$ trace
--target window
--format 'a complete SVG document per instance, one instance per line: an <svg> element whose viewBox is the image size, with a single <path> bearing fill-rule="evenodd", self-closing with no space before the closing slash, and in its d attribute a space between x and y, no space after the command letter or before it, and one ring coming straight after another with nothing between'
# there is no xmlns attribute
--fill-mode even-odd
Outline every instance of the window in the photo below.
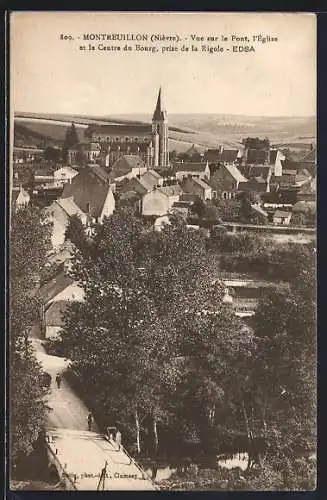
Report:
<svg viewBox="0 0 327 500"><path fill-rule="evenodd" d="M130 141L129 140L129 137L126 137L126 142Z"/></svg>
<svg viewBox="0 0 327 500"><path fill-rule="evenodd" d="M228 199L228 193L227 192L223 192L222 194L222 198L224 199Z"/></svg>
<svg viewBox="0 0 327 500"><path fill-rule="evenodd" d="M119 137L116 137L116 141L119 141Z"/></svg>

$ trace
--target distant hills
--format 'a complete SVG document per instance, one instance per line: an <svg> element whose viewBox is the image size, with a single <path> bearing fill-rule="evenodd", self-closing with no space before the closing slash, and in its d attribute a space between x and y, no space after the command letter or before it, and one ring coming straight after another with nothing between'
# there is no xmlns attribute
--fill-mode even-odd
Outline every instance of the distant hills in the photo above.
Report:
<svg viewBox="0 0 327 500"><path fill-rule="evenodd" d="M312 143L316 143L316 117L256 117L240 115L202 114L171 114L169 118L169 149L183 152L193 144L197 145L199 149L203 149L220 145L231 148L239 147L243 138L248 136L261 137L268 137L272 143L282 147L287 147L291 149L306 148ZM84 131L89 124L128 124L151 123L151 115L138 115L86 116L80 115L16 112L15 117L15 145L42 145L42 141L55 145L60 145L64 140L67 128L73 121L77 125L80 139L84 140Z"/></svg>

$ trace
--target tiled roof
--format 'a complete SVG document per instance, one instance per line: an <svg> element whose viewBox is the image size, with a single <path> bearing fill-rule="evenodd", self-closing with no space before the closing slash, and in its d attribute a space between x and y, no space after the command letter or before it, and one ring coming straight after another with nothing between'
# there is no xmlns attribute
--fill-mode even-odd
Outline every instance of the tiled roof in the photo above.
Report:
<svg viewBox="0 0 327 500"><path fill-rule="evenodd" d="M139 155L122 155L114 164L112 170L108 176L112 179L118 178L129 173L133 168L140 168L144 167L144 163Z"/></svg>
<svg viewBox="0 0 327 500"><path fill-rule="evenodd" d="M183 191L180 185L176 184L176 185L167 186L158 188L158 191L168 196L168 197L173 196L179 195L183 194Z"/></svg>
<svg viewBox="0 0 327 500"><path fill-rule="evenodd" d="M184 162L182 163L176 163L174 166L176 171L179 172L199 172L203 173L208 163L204 162L195 163L189 162Z"/></svg>
<svg viewBox="0 0 327 500"><path fill-rule="evenodd" d="M61 200L68 198L72 198L73 202L78 206L81 211L85 214L89 213L92 217L96 218L100 216L102 212L104 204L108 195L110 189L109 180L109 175L103 168L96 165L92 165L81 170L78 175L73 178L71 182L65 185L61 198Z"/></svg>
<svg viewBox="0 0 327 500"><path fill-rule="evenodd" d="M283 175L296 176L297 172L297 170L285 169L283 169L282 174Z"/></svg>
<svg viewBox="0 0 327 500"><path fill-rule="evenodd" d="M84 215L84 212L75 204L72 196L68 198L59 198L56 202L67 214L69 216L77 215L80 216Z"/></svg>
<svg viewBox="0 0 327 500"><path fill-rule="evenodd" d="M315 176L316 174L316 166L314 162L306 161L297 161L291 160L285 159L287 160L282 160L282 165L283 171L284 173L284 169L289 170L295 170L298 172L301 170L305 169L311 174L309 175Z"/></svg>
<svg viewBox="0 0 327 500"><path fill-rule="evenodd" d="M317 151L316 148L314 148L304 157L303 161L308 162L316 162Z"/></svg>
<svg viewBox="0 0 327 500"><path fill-rule="evenodd" d="M78 174L78 171L75 169L69 166L63 166L65 167L58 168L54 173L58 174L58 172L65 172L69 174Z"/></svg>
<svg viewBox="0 0 327 500"><path fill-rule="evenodd" d="M204 158L210 162L216 162L220 161L220 153L221 153L220 149L209 149L205 152L204 157Z"/></svg>
<svg viewBox="0 0 327 500"><path fill-rule="evenodd" d="M274 214L274 217L287 218L291 216L291 212L279 210L276 210Z"/></svg>
<svg viewBox="0 0 327 500"><path fill-rule="evenodd" d="M192 178L193 183L194 182L204 189L207 189L212 187L210 186L206 183L206 182L201 179L194 177L196 178Z"/></svg>
<svg viewBox="0 0 327 500"><path fill-rule="evenodd" d="M221 154L220 159L221 162L228 163L233 163L236 161L238 153L238 150L234 150L224 149Z"/></svg>
<svg viewBox="0 0 327 500"><path fill-rule="evenodd" d="M271 167L268 165L246 165L242 167L242 172L244 176L248 178L248 179L257 177L261 177L266 180L271 172Z"/></svg>
<svg viewBox="0 0 327 500"><path fill-rule="evenodd" d="M225 165L226 170L230 173L235 180L239 182L247 182L247 180L242 174L236 166L234 165L226 164L228 165Z"/></svg>
<svg viewBox="0 0 327 500"><path fill-rule="evenodd" d="M63 315L70 303L69 301L61 300L60 301L56 301L54 302L46 309L45 314L45 325L50 326L55 326L60 327L64 326Z"/></svg>
<svg viewBox="0 0 327 500"><path fill-rule="evenodd" d="M267 151L263 149L253 149L249 148L247 152L246 160L248 164L260 164L265 163L268 159L268 151Z"/></svg>
<svg viewBox="0 0 327 500"><path fill-rule="evenodd" d="M70 285L74 283L74 280L69 276L64 273L61 273L47 283L42 286L38 291L38 296L46 303L50 301L54 298L61 292L67 288Z"/></svg>
<svg viewBox="0 0 327 500"><path fill-rule="evenodd" d="M113 136L123 136L130 137L134 136L138 137L143 136L151 136L152 132L152 124L128 124L124 125L114 124L107 124L105 125L91 125L88 130L91 131L95 134Z"/></svg>
<svg viewBox="0 0 327 500"><path fill-rule="evenodd" d="M153 176L154 177L159 180L160 179L162 179L162 176L156 171L152 169L148 170L147 174L149 174Z"/></svg>
<svg viewBox="0 0 327 500"><path fill-rule="evenodd" d="M300 193L298 194L315 194L316 192L316 179L313 179L311 182L307 183L303 186L302 186L298 192Z"/></svg>

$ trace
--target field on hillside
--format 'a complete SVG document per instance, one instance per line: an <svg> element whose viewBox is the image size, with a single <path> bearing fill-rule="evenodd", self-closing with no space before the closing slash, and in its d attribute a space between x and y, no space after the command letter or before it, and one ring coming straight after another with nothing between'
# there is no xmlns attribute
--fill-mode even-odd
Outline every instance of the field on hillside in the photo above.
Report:
<svg viewBox="0 0 327 500"><path fill-rule="evenodd" d="M184 152L194 143L200 150L221 145L227 148L235 148L239 147L243 138L248 136L257 137L268 137L272 143L281 147L297 150L308 149L311 143L316 143L316 123L314 117L249 117L238 115L197 114L199 115L187 114L183 115L169 115L169 147L170 151ZM60 143L64 140L67 129L73 121L76 124L80 140L85 140L84 131L88 124L127 124L150 123L152 116L144 115L128 115L104 117L52 114L25 113L15 113L15 142L24 143L34 142L43 138L53 144Z"/></svg>

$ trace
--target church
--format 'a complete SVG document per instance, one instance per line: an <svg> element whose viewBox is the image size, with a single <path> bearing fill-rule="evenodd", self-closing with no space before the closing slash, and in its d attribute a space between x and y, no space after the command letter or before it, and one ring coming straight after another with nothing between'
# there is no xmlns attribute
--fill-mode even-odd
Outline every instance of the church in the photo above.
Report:
<svg viewBox="0 0 327 500"><path fill-rule="evenodd" d="M164 168L169 166L168 135L168 126L167 115L162 103L161 87L160 87L155 108L152 119L152 124L137 123L119 124L90 125L87 130L85 135L90 138L88 156L90 161L98 163L105 167L110 167L123 155L138 155L143 161L146 167L153 168Z"/></svg>

